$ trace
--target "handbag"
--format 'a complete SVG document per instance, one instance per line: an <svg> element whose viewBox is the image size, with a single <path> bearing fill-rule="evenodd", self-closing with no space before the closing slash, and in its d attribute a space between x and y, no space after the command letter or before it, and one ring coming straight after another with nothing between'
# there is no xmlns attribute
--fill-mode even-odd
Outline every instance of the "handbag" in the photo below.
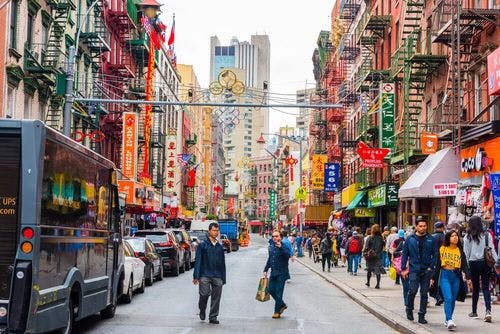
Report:
<svg viewBox="0 0 500 334"><path fill-rule="evenodd" d="M495 264L496 262L493 256L491 247L489 247L489 237L488 233L486 233L484 234L485 238L485 244L484 255L485 263L487 267L493 269L495 268Z"/></svg>
<svg viewBox="0 0 500 334"><path fill-rule="evenodd" d="M368 249L370 250L366 251L364 256L367 261L374 259L377 257L377 253L372 249Z"/></svg>
<svg viewBox="0 0 500 334"><path fill-rule="evenodd" d="M259 301L264 302L270 300L270 295L268 289L268 287L269 281L267 277L262 277L261 279L260 277L257 293L255 299Z"/></svg>
<svg viewBox="0 0 500 334"><path fill-rule="evenodd" d="M396 280L397 276L397 272L395 268L392 265L389 270L389 276L391 280Z"/></svg>

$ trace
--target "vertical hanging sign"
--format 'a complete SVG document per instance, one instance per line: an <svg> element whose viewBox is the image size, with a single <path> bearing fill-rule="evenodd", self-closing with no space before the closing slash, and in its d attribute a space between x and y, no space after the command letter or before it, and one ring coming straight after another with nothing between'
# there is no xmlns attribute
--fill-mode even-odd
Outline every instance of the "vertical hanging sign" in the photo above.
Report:
<svg viewBox="0 0 500 334"><path fill-rule="evenodd" d="M276 200L276 191L273 189L269 189L269 217L270 219L274 219L275 218Z"/></svg>
<svg viewBox="0 0 500 334"><path fill-rule="evenodd" d="M395 139L394 121L395 115L395 108L394 104L395 96L395 87L394 83L381 83L380 94L380 128L380 148L388 148L392 151L394 149Z"/></svg>
<svg viewBox="0 0 500 334"><path fill-rule="evenodd" d="M325 165L324 180L324 191L327 192L337 192L338 190L339 184L339 180L340 164L338 163L326 163Z"/></svg>
<svg viewBox="0 0 500 334"><path fill-rule="evenodd" d="M167 191L171 192L175 191L175 178L176 164L177 166L176 160L177 152L176 143L177 139L175 135L169 135L166 139L166 179L166 185Z"/></svg>
<svg viewBox="0 0 500 334"><path fill-rule="evenodd" d="M495 233L497 236L500 235L500 173L491 173L490 176L491 188L493 200L494 219L495 223Z"/></svg>
<svg viewBox="0 0 500 334"><path fill-rule="evenodd" d="M122 158L122 172L125 177L131 180L135 180L136 176L136 168L137 146L137 117L135 113L125 112L123 115L123 135Z"/></svg>
<svg viewBox="0 0 500 334"><path fill-rule="evenodd" d="M317 190L323 190L324 188L324 172L325 164L327 161L327 155L313 155L312 160L312 170L311 175L312 185L312 189Z"/></svg>

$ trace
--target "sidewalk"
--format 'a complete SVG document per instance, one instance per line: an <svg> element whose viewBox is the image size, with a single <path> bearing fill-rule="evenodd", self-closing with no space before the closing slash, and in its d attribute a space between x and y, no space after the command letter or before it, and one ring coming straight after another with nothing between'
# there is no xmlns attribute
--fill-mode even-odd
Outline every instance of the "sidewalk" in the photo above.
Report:
<svg viewBox="0 0 500 334"><path fill-rule="evenodd" d="M366 287L366 272L363 268L358 270L358 276L352 276L347 273L347 268L333 267L330 273L322 272L321 263L315 263L306 256L295 260L302 264L331 283L345 293L356 302L383 321L395 329L403 333L449 333L444 324L444 311L443 306L436 307L434 299L430 297L426 317L429 323L425 325L420 325L416 321L412 322L406 319L405 310L402 294L402 285L397 285L386 275L382 275L381 284L381 289L374 289L373 286L377 283L374 276L371 281L372 287ZM454 318L457 327L455 332L466 333L496 334L500 333L500 304L492 305L493 323L487 323L483 322L484 312L484 300L481 293L479 301L478 308L479 319L472 319L467 316L471 311L471 301L470 294L464 303L457 302L455 307ZM419 293L415 300L416 311L414 310L415 321L418 317Z"/></svg>

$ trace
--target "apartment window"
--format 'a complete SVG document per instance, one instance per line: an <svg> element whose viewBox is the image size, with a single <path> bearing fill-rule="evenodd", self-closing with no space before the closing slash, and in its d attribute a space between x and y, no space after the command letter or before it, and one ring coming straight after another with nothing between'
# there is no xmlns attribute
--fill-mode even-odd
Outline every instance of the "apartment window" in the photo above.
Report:
<svg viewBox="0 0 500 334"><path fill-rule="evenodd" d="M27 44L29 48L31 48L33 41L33 36L34 18L34 14L30 12L29 11L27 18Z"/></svg>
<svg viewBox="0 0 500 334"><path fill-rule="evenodd" d="M10 86L8 86L7 91L7 99L8 99L7 103L6 118L13 118L14 114L15 107L16 103L16 89Z"/></svg>
<svg viewBox="0 0 500 334"><path fill-rule="evenodd" d="M18 1L12 1L11 5L9 35L9 47L13 49L17 48L16 47L17 41L17 31L18 9Z"/></svg>
<svg viewBox="0 0 500 334"><path fill-rule="evenodd" d="M266 169L266 165L264 165L264 169L263 169L265 173Z"/></svg>
<svg viewBox="0 0 500 334"><path fill-rule="evenodd" d="M32 100L31 96L25 94L24 101L24 113L23 118L25 119L29 119L31 118Z"/></svg>

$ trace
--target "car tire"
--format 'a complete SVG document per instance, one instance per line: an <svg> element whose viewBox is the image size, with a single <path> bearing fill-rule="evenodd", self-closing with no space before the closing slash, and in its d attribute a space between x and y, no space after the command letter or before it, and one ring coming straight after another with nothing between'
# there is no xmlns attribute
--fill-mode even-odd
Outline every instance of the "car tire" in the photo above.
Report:
<svg viewBox="0 0 500 334"><path fill-rule="evenodd" d="M150 276L146 277L146 286L152 286L154 279L154 270L151 266L151 269L146 269L145 274L145 275L149 273L149 275Z"/></svg>
<svg viewBox="0 0 500 334"><path fill-rule="evenodd" d="M145 276L144 274L141 282L141 286L137 289L138 293L144 293L145 291Z"/></svg>
<svg viewBox="0 0 500 334"><path fill-rule="evenodd" d="M132 274L129 280L129 283L127 291L122 297L122 301L127 304L131 303L133 296L133 277Z"/></svg>
<svg viewBox="0 0 500 334"><path fill-rule="evenodd" d="M180 271L179 269L178 262L175 263L175 268L172 269L172 275L175 277L179 276Z"/></svg>
<svg viewBox="0 0 500 334"><path fill-rule="evenodd" d="M188 257L187 261L184 262L184 271L186 272L190 270L190 260Z"/></svg>
<svg viewBox="0 0 500 334"><path fill-rule="evenodd" d="M183 260L181 263L179 259L180 268L179 266L179 271L180 273L184 273L185 271L185 264Z"/></svg>
<svg viewBox="0 0 500 334"><path fill-rule="evenodd" d="M163 266L160 264L158 275L157 279L158 281L162 281L163 279L163 272L164 274Z"/></svg>
<svg viewBox="0 0 500 334"><path fill-rule="evenodd" d="M109 319L114 317L115 315L117 304L117 300L115 299L112 304L107 306L106 308L99 312L102 319Z"/></svg>
<svg viewBox="0 0 500 334"><path fill-rule="evenodd" d="M73 329L74 324L75 312L75 308L72 300L70 299L68 303L68 316L67 323L66 327L60 330L59 332L62 334L71 334Z"/></svg>

